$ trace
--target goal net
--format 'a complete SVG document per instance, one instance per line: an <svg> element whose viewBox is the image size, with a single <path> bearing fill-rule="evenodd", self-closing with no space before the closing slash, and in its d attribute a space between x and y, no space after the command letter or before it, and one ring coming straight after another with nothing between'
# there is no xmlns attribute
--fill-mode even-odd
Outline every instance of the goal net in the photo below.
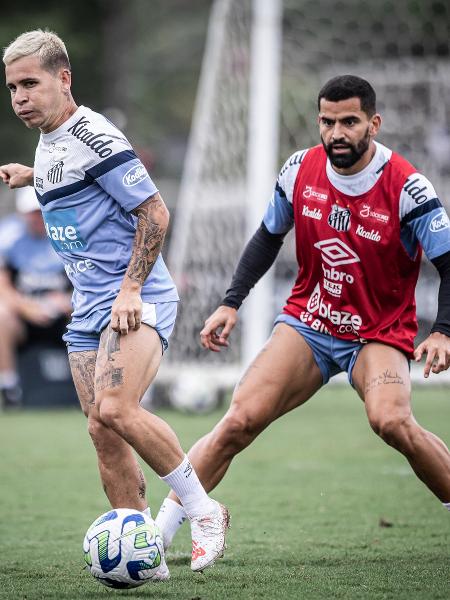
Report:
<svg viewBox="0 0 450 600"><path fill-rule="evenodd" d="M218 305L229 283L235 266L255 220L255 204L261 220L278 168L294 150L318 143L316 100L318 91L325 81L334 75L348 73L360 75L372 82L377 92L379 110L383 117L383 128L378 140L402 154L433 182L442 201L450 209L450 53L449 49L450 9L446 0L396 1L356 0L217 0L213 5L196 107L169 253L169 266L175 277L181 296L180 313L163 371L169 379L189 371L208 376L219 385L234 385L246 361L244 346L249 337L257 340L281 308L288 295L297 271L293 235L288 237L273 269L270 284L258 299L261 317L258 321L258 305L246 312L244 303L240 324L233 333L230 348L218 355L201 349L198 335L205 319ZM436 315L438 279L432 266L424 266L417 292L420 337L424 337ZM278 131L274 144L255 143L259 121L262 128L272 113L267 105L258 113L258 102L263 103L267 94L255 93L255 84L268 78L276 92L272 108ZM262 170L262 176L269 176L262 193L260 185L257 197L249 198L252 155L258 151L259 161L270 166ZM279 54L279 72L275 74L271 65L264 66L255 54L265 46L255 46L255 36L264 34L265 27L270 52ZM272 16L270 27L279 29L274 33L264 21L264 11L269 5L280 14L278 20ZM259 14L260 30L254 29ZM264 163L264 151L269 155L268 162ZM253 324L246 328L249 318Z"/></svg>

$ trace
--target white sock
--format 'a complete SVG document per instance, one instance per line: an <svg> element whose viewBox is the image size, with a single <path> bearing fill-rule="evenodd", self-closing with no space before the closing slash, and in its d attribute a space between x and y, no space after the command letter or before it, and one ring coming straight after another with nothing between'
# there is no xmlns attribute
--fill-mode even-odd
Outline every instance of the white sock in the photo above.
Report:
<svg viewBox="0 0 450 600"><path fill-rule="evenodd" d="M445 508L450 511L450 502L446 503L442 503L444 507Z"/></svg>
<svg viewBox="0 0 450 600"><path fill-rule="evenodd" d="M164 548L167 549L170 545L176 533L187 517L185 510L181 505L166 496L161 506L155 521L162 534L164 543Z"/></svg>
<svg viewBox="0 0 450 600"><path fill-rule="evenodd" d="M214 510L215 505L207 494L199 480L187 456L185 456L181 464L169 474L160 478L168 484L178 497L182 503L185 511L189 518L198 517L202 516Z"/></svg>
<svg viewBox="0 0 450 600"><path fill-rule="evenodd" d="M151 514L151 510L149 506L144 510L142 512L145 514L150 518L152 518Z"/></svg>

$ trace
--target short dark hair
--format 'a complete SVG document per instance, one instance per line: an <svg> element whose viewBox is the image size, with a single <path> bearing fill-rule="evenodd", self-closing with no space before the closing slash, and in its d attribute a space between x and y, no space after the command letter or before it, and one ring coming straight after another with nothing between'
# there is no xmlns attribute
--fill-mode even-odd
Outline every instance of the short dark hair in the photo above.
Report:
<svg viewBox="0 0 450 600"><path fill-rule="evenodd" d="M320 111L320 102L322 98L332 102L336 102L356 97L360 99L361 109L370 117L376 113L376 95L375 91L369 82L357 76L351 75L342 75L330 79L321 89L318 96L318 107Z"/></svg>

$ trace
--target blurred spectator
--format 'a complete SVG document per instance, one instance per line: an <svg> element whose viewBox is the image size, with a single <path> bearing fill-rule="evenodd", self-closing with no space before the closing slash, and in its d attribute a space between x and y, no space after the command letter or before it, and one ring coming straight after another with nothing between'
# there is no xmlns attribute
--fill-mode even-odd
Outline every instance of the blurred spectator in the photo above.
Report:
<svg viewBox="0 0 450 600"><path fill-rule="evenodd" d="M0 338L0 392L5 409L21 406L22 392L16 365L16 353L21 347L34 341L47 341L62 344L61 338L71 311L71 287L61 262L53 249L47 236L39 205L32 187L17 190L16 203L17 213L7 217L0 222L0 319L2 323L2 334Z"/></svg>

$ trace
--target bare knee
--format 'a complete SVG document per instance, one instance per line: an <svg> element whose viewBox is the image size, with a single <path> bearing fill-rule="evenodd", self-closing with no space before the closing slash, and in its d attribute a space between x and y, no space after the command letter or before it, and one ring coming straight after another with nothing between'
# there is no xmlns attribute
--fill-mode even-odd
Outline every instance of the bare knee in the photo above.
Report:
<svg viewBox="0 0 450 600"><path fill-rule="evenodd" d="M116 431L103 422L97 412L95 416L91 414L88 417L88 432L91 438L99 459L101 463L109 463L115 460L116 456L121 454L128 445L122 437L116 433Z"/></svg>
<svg viewBox="0 0 450 600"><path fill-rule="evenodd" d="M133 409L129 406L124 410L123 405L118 398L113 395L111 396L104 396L98 404L99 408L98 409L99 418L102 424L113 431L121 437L127 440L127 431L129 431L131 427L131 423L135 418Z"/></svg>
<svg viewBox="0 0 450 600"><path fill-rule="evenodd" d="M266 424L261 423L257 416L237 406L232 406L215 428L212 433L214 442L225 456L233 456L242 450L250 444L264 428Z"/></svg>
<svg viewBox="0 0 450 600"><path fill-rule="evenodd" d="M416 426L411 414L401 411L395 411L388 413L378 413L369 415L369 421L372 428L386 443L400 450L405 449L411 446L412 440Z"/></svg>
<svg viewBox="0 0 450 600"><path fill-rule="evenodd" d="M88 432L96 449L99 450L106 445L107 429L104 423L100 421L97 417L87 414L88 420Z"/></svg>

